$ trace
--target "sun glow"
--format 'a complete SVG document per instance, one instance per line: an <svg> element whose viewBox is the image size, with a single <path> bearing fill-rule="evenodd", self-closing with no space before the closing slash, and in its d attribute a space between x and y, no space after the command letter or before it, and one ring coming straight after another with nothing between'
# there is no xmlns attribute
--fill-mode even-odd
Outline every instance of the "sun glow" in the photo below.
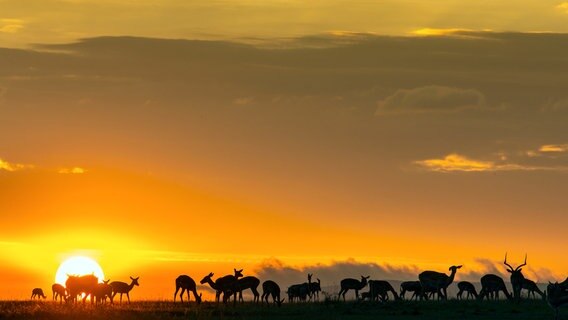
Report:
<svg viewBox="0 0 568 320"><path fill-rule="evenodd" d="M98 263L91 258L82 256L74 256L64 261L59 267L56 273L55 282L64 285L69 275L83 275L94 274L99 280L101 283L104 279L104 274L102 269Z"/></svg>

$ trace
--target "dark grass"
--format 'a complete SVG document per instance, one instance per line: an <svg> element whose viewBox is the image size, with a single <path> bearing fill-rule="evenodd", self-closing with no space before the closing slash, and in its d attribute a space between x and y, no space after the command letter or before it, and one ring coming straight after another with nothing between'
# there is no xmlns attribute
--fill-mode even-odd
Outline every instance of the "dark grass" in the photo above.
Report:
<svg viewBox="0 0 568 320"><path fill-rule="evenodd" d="M84 305L62 305L48 301L37 302L25 301L0 301L0 319L166 319L280 319L324 319L328 320L341 319L443 319L554 319L554 311L542 300L532 300L513 303L506 301L452 301L429 301L419 302L409 301L391 302L386 304L365 302L328 302L283 304L281 308L263 306L251 303L224 306L213 303L204 303L199 306L194 303L184 304L167 301L141 301L130 304L116 305L92 306L88 303ZM561 310L559 319L568 319L568 310Z"/></svg>

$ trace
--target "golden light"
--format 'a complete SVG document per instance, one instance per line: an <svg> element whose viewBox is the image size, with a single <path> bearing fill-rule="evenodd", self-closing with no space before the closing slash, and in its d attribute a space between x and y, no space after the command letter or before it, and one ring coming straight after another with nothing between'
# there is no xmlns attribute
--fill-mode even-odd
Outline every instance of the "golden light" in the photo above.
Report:
<svg viewBox="0 0 568 320"><path fill-rule="evenodd" d="M73 256L64 261L59 267L56 273L55 282L64 285L69 275L77 275L77 276L93 274L98 278L101 283L104 279L104 274L102 269L98 263L91 258L83 256Z"/></svg>

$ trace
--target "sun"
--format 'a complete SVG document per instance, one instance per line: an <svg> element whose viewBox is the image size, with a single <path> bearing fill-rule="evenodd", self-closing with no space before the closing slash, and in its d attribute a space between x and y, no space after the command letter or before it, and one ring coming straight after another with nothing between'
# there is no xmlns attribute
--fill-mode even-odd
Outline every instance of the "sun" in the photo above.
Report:
<svg viewBox="0 0 568 320"><path fill-rule="evenodd" d="M104 274L102 269L98 263L93 259L88 257L82 256L74 256L69 258L62 262L58 269L56 273L55 279L55 283L58 283L64 285L69 275L83 275L94 274L99 280L101 283L104 279Z"/></svg>

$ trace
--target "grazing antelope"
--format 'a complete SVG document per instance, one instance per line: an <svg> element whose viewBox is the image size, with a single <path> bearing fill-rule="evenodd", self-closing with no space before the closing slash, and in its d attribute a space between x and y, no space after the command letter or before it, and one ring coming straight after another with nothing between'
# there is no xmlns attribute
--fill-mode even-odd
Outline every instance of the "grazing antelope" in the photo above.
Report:
<svg viewBox="0 0 568 320"><path fill-rule="evenodd" d="M299 301L306 301L307 297L308 297L310 288L309 287L309 283L301 283L303 284L298 284L292 285L289 287L287 291L289 302L293 302L295 299Z"/></svg>
<svg viewBox="0 0 568 320"><path fill-rule="evenodd" d="M242 269L238 270L234 269L235 275L228 275L218 278L214 283L212 280L214 273L211 273L203 278L199 283L203 284L207 283L212 289L216 290L216 302L219 302L220 294L223 293L223 302L226 303L229 298L231 294L234 294L234 302L236 302L236 296L237 292L236 287L237 279L242 276Z"/></svg>
<svg viewBox="0 0 568 320"><path fill-rule="evenodd" d="M250 289L254 295L253 302L258 302L260 295L257 289L260 284L260 280L257 278L253 276L247 276L237 280L236 287L237 292L238 290L239 296L239 301L244 301L243 297L242 296L242 291L248 289Z"/></svg>
<svg viewBox="0 0 568 320"><path fill-rule="evenodd" d="M106 302L107 296L110 300L111 304L113 303L113 289L111 285L109 284L110 280L111 279L104 281L103 279L103 283L98 283L93 293L94 297L95 297L95 301L97 304Z"/></svg>
<svg viewBox="0 0 568 320"><path fill-rule="evenodd" d="M40 288L34 288L32 291L31 299L38 298L36 299L40 300L40 298L46 299L46 296L44 294L42 289Z"/></svg>
<svg viewBox="0 0 568 320"><path fill-rule="evenodd" d="M507 252L503 263L507 266L507 272L511 273L510 280L513 290L513 296L516 300L520 300L523 281L525 279L522 273L522 267L527 264L527 255L525 255L525 259L524 263L514 268L509 264L507 262Z"/></svg>
<svg viewBox="0 0 568 320"><path fill-rule="evenodd" d="M369 286L370 301L378 300L380 298L382 302L388 301L388 292L391 292L395 300L400 300L400 297L389 282L382 280L371 280L368 282Z"/></svg>
<svg viewBox="0 0 568 320"><path fill-rule="evenodd" d="M414 298L419 299L417 298L421 295L422 289L422 285L421 287L420 281L406 281L401 283L400 288L400 296L403 300L405 297L405 293L408 292L413 292L413 296L409 299L411 300Z"/></svg>
<svg viewBox="0 0 568 320"><path fill-rule="evenodd" d="M527 297L530 298L532 293L533 300L536 296L535 292L536 293L538 293L544 301L546 297L544 292L540 290L540 289L534 281L524 278L522 282L522 289L524 289L528 291Z"/></svg>
<svg viewBox="0 0 568 320"><path fill-rule="evenodd" d="M351 278L346 278L340 281L341 288L340 293L339 291L338 296L343 296L344 302L345 300L345 295L348 291L352 289L355 290L355 294L357 301L359 298L359 290L363 289L367 284L367 280L370 276L365 277L361 275L361 281Z"/></svg>
<svg viewBox="0 0 568 320"><path fill-rule="evenodd" d="M122 298L123 294L126 294L128 301L129 304L130 302L129 293L133 288L135 286L139 286L139 285L138 281L139 277L136 278L130 277L131 281L130 285L124 282L116 281L111 282L110 285L112 288L113 293L112 294L111 300L113 300L116 294L120 292L120 303L122 303Z"/></svg>
<svg viewBox="0 0 568 320"><path fill-rule="evenodd" d="M195 281L189 276L185 275L181 275L176 278L175 282L176 288L174 295L174 302L176 301L176 297L179 290L181 287L180 299L183 304L183 296L184 292L187 292L187 301L190 302L190 292L192 292L197 303L200 304L201 302L201 294L199 295L197 294L196 285Z"/></svg>
<svg viewBox="0 0 568 320"><path fill-rule="evenodd" d="M460 281L457 285L459 290L457 294L457 299L461 300L462 298L462 293L467 292L466 300L470 298L470 295L473 299L477 299L478 295L474 285L471 283L467 281Z"/></svg>
<svg viewBox="0 0 568 320"><path fill-rule="evenodd" d="M564 282L560 283L557 282L553 283L549 282L546 291L546 296L548 304L555 310L555 319L558 319L559 310L558 309L559 307L568 303L568 277Z"/></svg>
<svg viewBox="0 0 568 320"><path fill-rule="evenodd" d="M443 273L432 271L425 271L419 274L419 280L422 287L422 297L426 292L430 292L432 291L438 294L438 299L442 299L447 300L447 287L453 282L456 272L463 266L459 265L460 266L451 266L448 270L452 272L449 276Z"/></svg>
<svg viewBox="0 0 568 320"><path fill-rule="evenodd" d="M280 299L280 293L281 291L279 285L275 282L271 280L268 280L263 282L262 286L263 290L263 293L261 297L261 302L264 303L265 299L268 306L269 305L270 305L268 301L270 295L273 299L273 303L277 304L279 308L284 300L285 299Z"/></svg>
<svg viewBox="0 0 568 320"><path fill-rule="evenodd" d="M504 282L502 278L494 274L488 274L481 277L480 283L482 287L479 294L478 299L481 300L485 297L489 298L492 297L499 300L499 291L503 291L503 292L508 300L511 300L512 298L508 291Z"/></svg>
<svg viewBox="0 0 568 320"><path fill-rule="evenodd" d="M60 301L61 304L63 300L67 301L67 293L65 288L63 285L56 283L52 285L52 298L55 302L58 298Z"/></svg>
<svg viewBox="0 0 568 320"><path fill-rule="evenodd" d="M68 275L65 286L67 290L68 295L68 299L70 298L72 302L76 302L79 295L84 295L82 300L84 304L88 296L92 297L91 298L91 304L94 304L93 294L96 289L98 282L98 278L92 274L90 275L76 276L72 276Z"/></svg>

